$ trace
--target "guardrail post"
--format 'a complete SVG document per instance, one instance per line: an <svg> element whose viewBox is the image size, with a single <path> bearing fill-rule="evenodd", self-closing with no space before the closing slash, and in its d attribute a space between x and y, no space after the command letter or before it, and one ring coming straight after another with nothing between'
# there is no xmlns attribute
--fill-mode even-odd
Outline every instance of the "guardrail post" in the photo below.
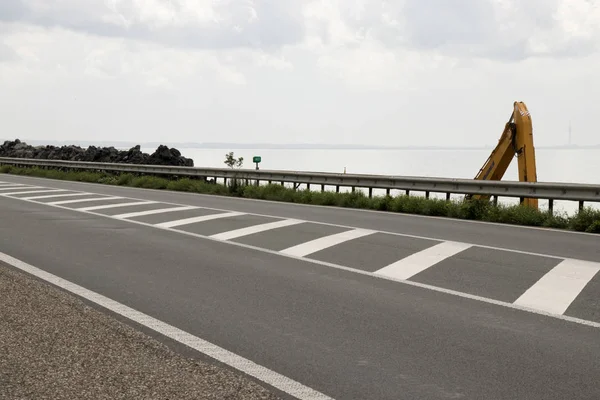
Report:
<svg viewBox="0 0 600 400"><path fill-rule="evenodd" d="M355 188L353 185L351 188L352 193L353 192L355 192Z"/></svg>
<svg viewBox="0 0 600 400"><path fill-rule="evenodd" d="M281 183L281 186L284 186L284 181L279 182Z"/></svg>
<svg viewBox="0 0 600 400"><path fill-rule="evenodd" d="M369 187L369 195L368 193L369 198L373 198L372 197L373 188Z"/></svg>
<svg viewBox="0 0 600 400"><path fill-rule="evenodd" d="M549 199L549 213L552 214L553 214L554 199Z"/></svg>
<svg viewBox="0 0 600 400"><path fill-rule="evenodd" d="M584 207L584 202L585 201L581 200L579 202L579 211L582 211Z"/></svg>
<svg viewBox="0 0 600 400"><path fill-rule="evenodd" d="M410 190L406 189L408 190L405 190L406 197L407 196L411 195L410 194Z"/></svg>
<svg viewBox="0 0 600 400"><path fill-rule="evenodd" d="M426 199L429 199L430 197L430 193L429 191L425 191L425 195Z"/></svg>
<svg viewBox="0 0 600 400"><path fill-rule="evenodd" d="M272 184L272 180L268 180L268 184L271 185Z"/></svg>
<svg viewBox="0 0 600 400"><path fill-rule="evenodd" d="M325 190L325 185L323 184L321 184L321 192L324 192Z"/></svg>
<svg viewBox="0 0 600 400"><path fill-rule="evenodd" d="M498 204L498 196L496 195L497 196L493 196L493 202L494 206L497 206Z"/></svg>
<svg viewBox="0 0 600 400"><path fill-rule="evenodd" d="M390 196L390 188L386 188L386 196Z"/></svg>
<svg viewBox="0 0 600 400"><path fill-rule="evenodd" d="M310 183L305 184L307 185L307 190L310 191Z"/></svg>
<svg viewBox="0 0 600 400"><path fill-rule="evenodd" d="M446 201L450 201L450 199L451 193L447 192L446 195Z"/></svg>
<svg viewBox="0 0 600 400"><path fill-rule="evenodd" d="M340 189L340 186L338 185L336 185L336 193L339 193Z"/></svg>

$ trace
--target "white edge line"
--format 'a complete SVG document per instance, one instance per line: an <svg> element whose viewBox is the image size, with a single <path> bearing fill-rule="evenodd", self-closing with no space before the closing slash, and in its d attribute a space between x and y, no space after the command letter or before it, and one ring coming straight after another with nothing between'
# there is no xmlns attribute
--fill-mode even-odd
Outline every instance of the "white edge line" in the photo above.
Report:
<svg viewBox="0 0 600 400"><path fill-rule="evenodd" d="M193 237L200 238L228 245L236 246L261 252L333 268L388 281L396 282L425 289L491 304L522 311L580 324L596 328L600 328L600 322L596 322L568 316L560 314L554 314L543 311L498 300L483 297L453 290L408 280L404 280L377 274L370 272L314 259L285 254L278 251L271 250L233 241L223 241L206 236L174 228L167 228L139 221L118 219L120 218L91 211L77 211L83 213L116 220L164 230L174 232ZM55 207L74 212L77 212L74 209L57 205L53 205ZM47 203L28 200L25 201L42 205L47 205ZM565 259L562 257L554 257L556 258Z"/></svg>
<svg viewBox="0 0 600 400"><path fill-rule="evenodd" d="M162 189L139 188L127 186L120 186L95 183L63 180L51 178L45 178L3 173L8 176L36 180L46 180L71 184L86 185L96 187L110 187L123 189L133 191L159 192L177 194L188 196L195 196L212 198L219 197L234 200L276 204L284 204L291 207L314 207L318 208L350 211L365 213L374 213L386 215L395 215L399 217L432 219L459 223L480 224L517 229L526 229L567 234L593 236L598 236L598 234L583 232L540 227L483 221L424 215L398 212L394 212L334 206L317 205L269 200L246 198L237 198L215 194L195 193ZM447 241L452 239L441 239L427 238L430 240ZM410 237L421 238L418 236L414 236L406 234L399 234L405 236ZM378 231L383 233L398 234L393 232ZM507 250L502 248L488 247L492 249ZM321 223L316 221L308 221L310 222ZM568 200L559 200L562 201L570 201ZM536 254L532 253L524 253L527 254ZM487 246L476 245L482 247Z"/></svg>
<svg viewBox="0 0 600 400"><path fill-rule="evenodd" d="M328 396L254 362L182 330L95 292L33 266L22 261L0 252L0 260L14 267L90 301L104 308L116 313L200 352L212 358L251 376L301 400L334 400Z"/></svg>
<svg viewBox="0 0 600 400"><path fill-rule="evenodd" d="M488 249L535 256L562 260L569 257L553 255L487 245L471 243L447 239L443 239L410 234L386 231L382 230L373 230L375 232L397 236L439 242L444 242L449 241L478 247ZM365 212L375 212L389 215L416 216L430 218L437 218L448 221L449 220L461 222L478 222L502 226L507 226L519 228L522 227L513 225L496 223L490 223L483 221L463 220L439 217L387 212L373 210L351 209L350 210ZM117 188L149 191L155 193L161 193L191 195L195 195L211 197L219 197L218 195L209 195L153 189L135 188L123 186ZM305 222L347 229L351 230L358 229L372 230L372 229L317 221L313 220L301 219ZM340 210L349 210L348 208L344 208L331 206L323 206L294 203L280 202L264 200L264 202L300 206L313 207L332 208ZM50 179L57 182L96 185L96 187L105 187L110 185L96 184L90 184L86 182L70 181L65 181ZM247 215L275 218L287 218L276 215L242 212ZM224 212L233 212L232 210L201 206L190 206L193 207ZM567 231L555 230L550 230L561 233L576 233L588 235L596 237L600 235L591 233ZM158 202L169 205L185 207L191 205L162 201ZM262 201L257 199L236 198L237 200ZM128 197L122 197L127 199L144 201L142 199ZM105 196L109 195L94 193L89 193ZM548 231L544 228L535 228L544 230ZM42 204L51 204L49 203L39 203ZM220 196L226 198L230 198L225 196Z"/></svg>

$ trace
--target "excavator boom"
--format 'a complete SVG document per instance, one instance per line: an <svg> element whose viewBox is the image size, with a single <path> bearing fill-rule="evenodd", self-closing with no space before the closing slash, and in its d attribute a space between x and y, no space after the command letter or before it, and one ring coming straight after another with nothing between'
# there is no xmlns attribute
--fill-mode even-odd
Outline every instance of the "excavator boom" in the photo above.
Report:
<svg viewBox="0 0 600 400"><path fill-rule="evenodd" d="M476 176L475 180L501 180L515 155L518 159L519 181L524 182L537 182L537 177L535 155L535 150L533 142L533 133L531 117L526 105L522 102L514 102L513 111L496 146ZM537 199L526 198L521 201L526 205L537 209L538 205ZM466 198L478 198L489 199L490 195L473 195Z"/></svg>

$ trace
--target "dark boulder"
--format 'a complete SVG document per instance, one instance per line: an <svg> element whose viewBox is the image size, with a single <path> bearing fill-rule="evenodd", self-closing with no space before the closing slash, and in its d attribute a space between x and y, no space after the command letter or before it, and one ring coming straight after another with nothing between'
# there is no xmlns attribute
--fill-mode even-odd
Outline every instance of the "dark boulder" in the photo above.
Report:
<svg viewBox="0 0 600 400"><path fill-rule="evenodd" d="M0 145L0 157L79 161L114 163L181 166L194 167L193 160L182 156L179 150L162 145L157 148L155 152L150 155L142 152L140 146L138 145L128 150L119 150L113 147L102 147L90 146L86 149L79 146L71 145L58 147L50 145L33 147L17 139L14 141L7 141Z"/></svg>

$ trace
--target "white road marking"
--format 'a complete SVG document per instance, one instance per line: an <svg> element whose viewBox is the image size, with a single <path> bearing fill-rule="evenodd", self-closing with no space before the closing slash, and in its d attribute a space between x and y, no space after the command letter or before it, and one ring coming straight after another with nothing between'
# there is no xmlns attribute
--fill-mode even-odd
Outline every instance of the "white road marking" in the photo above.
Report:
<svg viewBox="0 0 600 400"><path fill-rule="evenodd" d="M41 195L41 196L23 197L18 199L25 200L33 200L51 198L55 198L68 197L75 196L90 195L93 193L84 192L81 192L77 193L58 194L50 195Z"/></svg>
<svg viewBox="0 0 600 400"><path fill-rule="evenodd" d="M518 298L513 304L543 310L552 313L563 314L589 282L600 270L600 263L571 259L565 259L541 278Z"/></svg>
<svg viewBox="0 0 600 400"><path fill-rule="evenodd" d="M408 279L445 259L465 250L473 246L469 244L454 242L443 242L413 254L395 262L376 271L374 273L379 275L383 275L400 279Z"/></svg>
<svg viewBox="0 0 600 400"><path fill-rule="evenodd" d="M560 229L525 226L508 225L504 223L497 223L484 221L468 220L453 220L453 222L460 223L486 224L486 225L523 230L542 230L545 232L555 232L561 234L589 236L593 236L597 238L598 234ZM469 243L471 245L486 249L504 251L514 253L562 260L566 257L552 254L534 252L504 247ZM364 214L374 213L384 215L391 217L436 219L437 220L450 221L447 217L432 216L411 214L395 215L387 211L383 211L360 209L354 211ZM381 230L376 230L376 232L382 233L399 237L428 240L442 243L449 240L444 238L403 233ZM289 207L294 207L321 208L340 211L349 211L344 207L318 205L295 203L286 203L285 205ZM155 193L162 190L121 186L114 189L138 193ZM356 229L355 226L346 225L324 222L312 219L306 219L302 221L328 226L349 229ZM259 202L262 204L269 204L271 203L281 205L281 201L264 200L245 198L236 200L247 202ZM197 193L182 192L178 192L173 195L215 198L214 195ZM34 181L41 181L62 182L61 180L26 176L19 176L19 178ZM89 187L97 187L97 184L75 181L69 181L68 185L77 185ZM256 213L245 213L250 215L271 218L284 218L286 216ZM193 206L199 208L216 211L227 212L230 210L212 207L205 207ZM186 206L180 203L165 202L160 202L173 206Z"/></svg>
<svg viewBox="0 0 600 400"><path fill-rule="evenodd" d="M168 221L162 223L154 224L154 226L165 228L170 228L188 224L207 221L217 219L237 216L244 215L244 213L236 212L228 212L226 213L206 215L188 218L176 220Z"/></svg>
<svg viewBox="0 0 600 400"><path fill-rule="evenodd" d="M260 224L248 227L220 233L209 236L219 240L229 240L240 237L262 232L283 227L285 227L303 223L303 221L299 220L289 219L284 220L272 222L268 223Z"/></svg>
<svg viewBox="0 0 600 400"><path fill-rule="evenodd" d="M260 252L286 257L300 261L332 268L370 277L394 282L446 294L526 312L600 329L600 322L596 322L566 315L551 313L543 310L527 307L512 303L484 297L441 287L408 280L399 279L391 276L380 275L375 273L324 261L297 256L242 243L227 240L227 244ZM523 251L506 248L472 244L467 244L471 246L504 251L563 260L566 258L553 255ZM176 229L168 229L182 235L224 243L208 236L182 230ZM443 242L435 238L381 231L375 231L402 237L418 238ZM81 212L99 217L124 221L116 216L102 214L91 211L79 211ZM156 227L156 225L140 221L128 220L126 222L148 227ZM352 227L315 221L305 220L303 222L311 222L331 226L335 226L352 229ZM65 206L49 204L54 207L71 212L76 210ZM40 205L50 205L46 203L21 198L19 199ZM226 210L205 207L185 206L180 207L202 208L220 211ZM164 204L179 205L176 203L168 203ZM253 213L252 215L267 216Z"/></svg>
<svg viewBox="0 0 600 400"><path fill-rule="evenodd" d="M0 195L5 196L9 196L21 194L27 194L44 193L63 192L67 191L64 189L39 189L41 190L36 190L28 191L30 190L24 191L15 192L3 193L5 192L0 193Z"/></svg>
<svg viewBox="0 0 600 400"><path fill-rule="evenodd" d="M5 182L0 182L0 187L11 186L28 186L24 184L20 184Z"/></svg>
<svg viewBox="0 0 600 400"><path fill-rule="evenodd" d="M199 207L191 206L181 206L179 207L175 207L159 209L127 213L115 215L111 217L122 219L137 217L142 216L152 215L170 212L182 211L196 209Z"/></svg>
<svg viewBox="0 0 600 400"><path fill-rule="evenodd" d="M18 269L59 287L148 328L238 370L243 372L300 400L332 400L334 399L300 383L225 349L182 330L109 298L19 260L8 255L0 252L0 260Z"/></svg>
<svg viewBox="0 0 600 400"><path fill-rule="evenodd" d="M116 196L103 196L105 197L93 198L79 199L69 200L65 200L52 202L44 203L42 204L53 205L59 205L75 203L91 201L97 201L108 200L121 199L124 197Z"/></svg>
<svg viewBox="0 0 600 400"><path fill-rule="evenodd" d="M24 190L30 189L45 188L41 186L36 186L16 185L11 185L9 186L4 186L0 187L0 191L17 190L23 189Z"/></svg>
<svg viewBox="0 0 600 400"><path fill-rule="evenodd" d="M541 227L520 225L511 225L506 223L474 220L462 219L452 219L442 216L435 216L412 214L402 214L400 215L385 211L365 209L351 209L341 206L322 205L295 203L285 203L286 207L297 208L302 208L325 209L338 211L355 212L362 214L377 214L399 219L399 224L403 218L409 219L413 218L438 220L443 222L447 222L465 224L480 224L505 228L511 228L517 230L531 230L549 232L554 232L559 234L585 236L597 236L597 234L556 228ZM558 259L565 259L562 256L517 250L509 248L476 244L476 246L483 248L537 256L548 257ZM423 236L419 235L401 233L390 231L377 230L377 232L399 236L430 240L441 242L451 240L446 237ZM138 187L120 186L117 189L131 192L140 193L150 193L163 190ZM242 199L238 198L233 201L254 202L264 204L270 204L281 205L282 201L260 199L244 198ZM65 181L59 179L25 176L20 176L17 178L36 182L41 181L59 182L60 183ZM178 196L195 197L214 198L215 195L203 193L177 192ZM76 181L69 181L68 185L77 185L89 187L97 187L98 183L92 183ZM352 227L339 224L327 223L321 222L317 220L306 220L306 222L311 222L325 225L352 228ZM283 218L279 216L255 213L250 214L252 215ZM201 207L203 208L224 211L225 210L208 207ZM178 203L169 203L167 204L178 205ZM4 175L12 175L8 173Z"/></svg>
<svg viewBox="0 0 600 400"><path fill-rule="evenodd" d="M103 205L76 208L76 210L83 211L89 211L105 209L112 208L123 207L143 205L150 204L155 204L159 202L153 201L137 201L135 202L119 203Z"/></svg>
<svg viewBox="0 0 600 400"><path fill-rule="evenodd" d="M355 229L347 231L326 236L281 250L280 253L302 257L316 252L342 243L351 240L373 234L375 231L363 229Z"/></svg>

